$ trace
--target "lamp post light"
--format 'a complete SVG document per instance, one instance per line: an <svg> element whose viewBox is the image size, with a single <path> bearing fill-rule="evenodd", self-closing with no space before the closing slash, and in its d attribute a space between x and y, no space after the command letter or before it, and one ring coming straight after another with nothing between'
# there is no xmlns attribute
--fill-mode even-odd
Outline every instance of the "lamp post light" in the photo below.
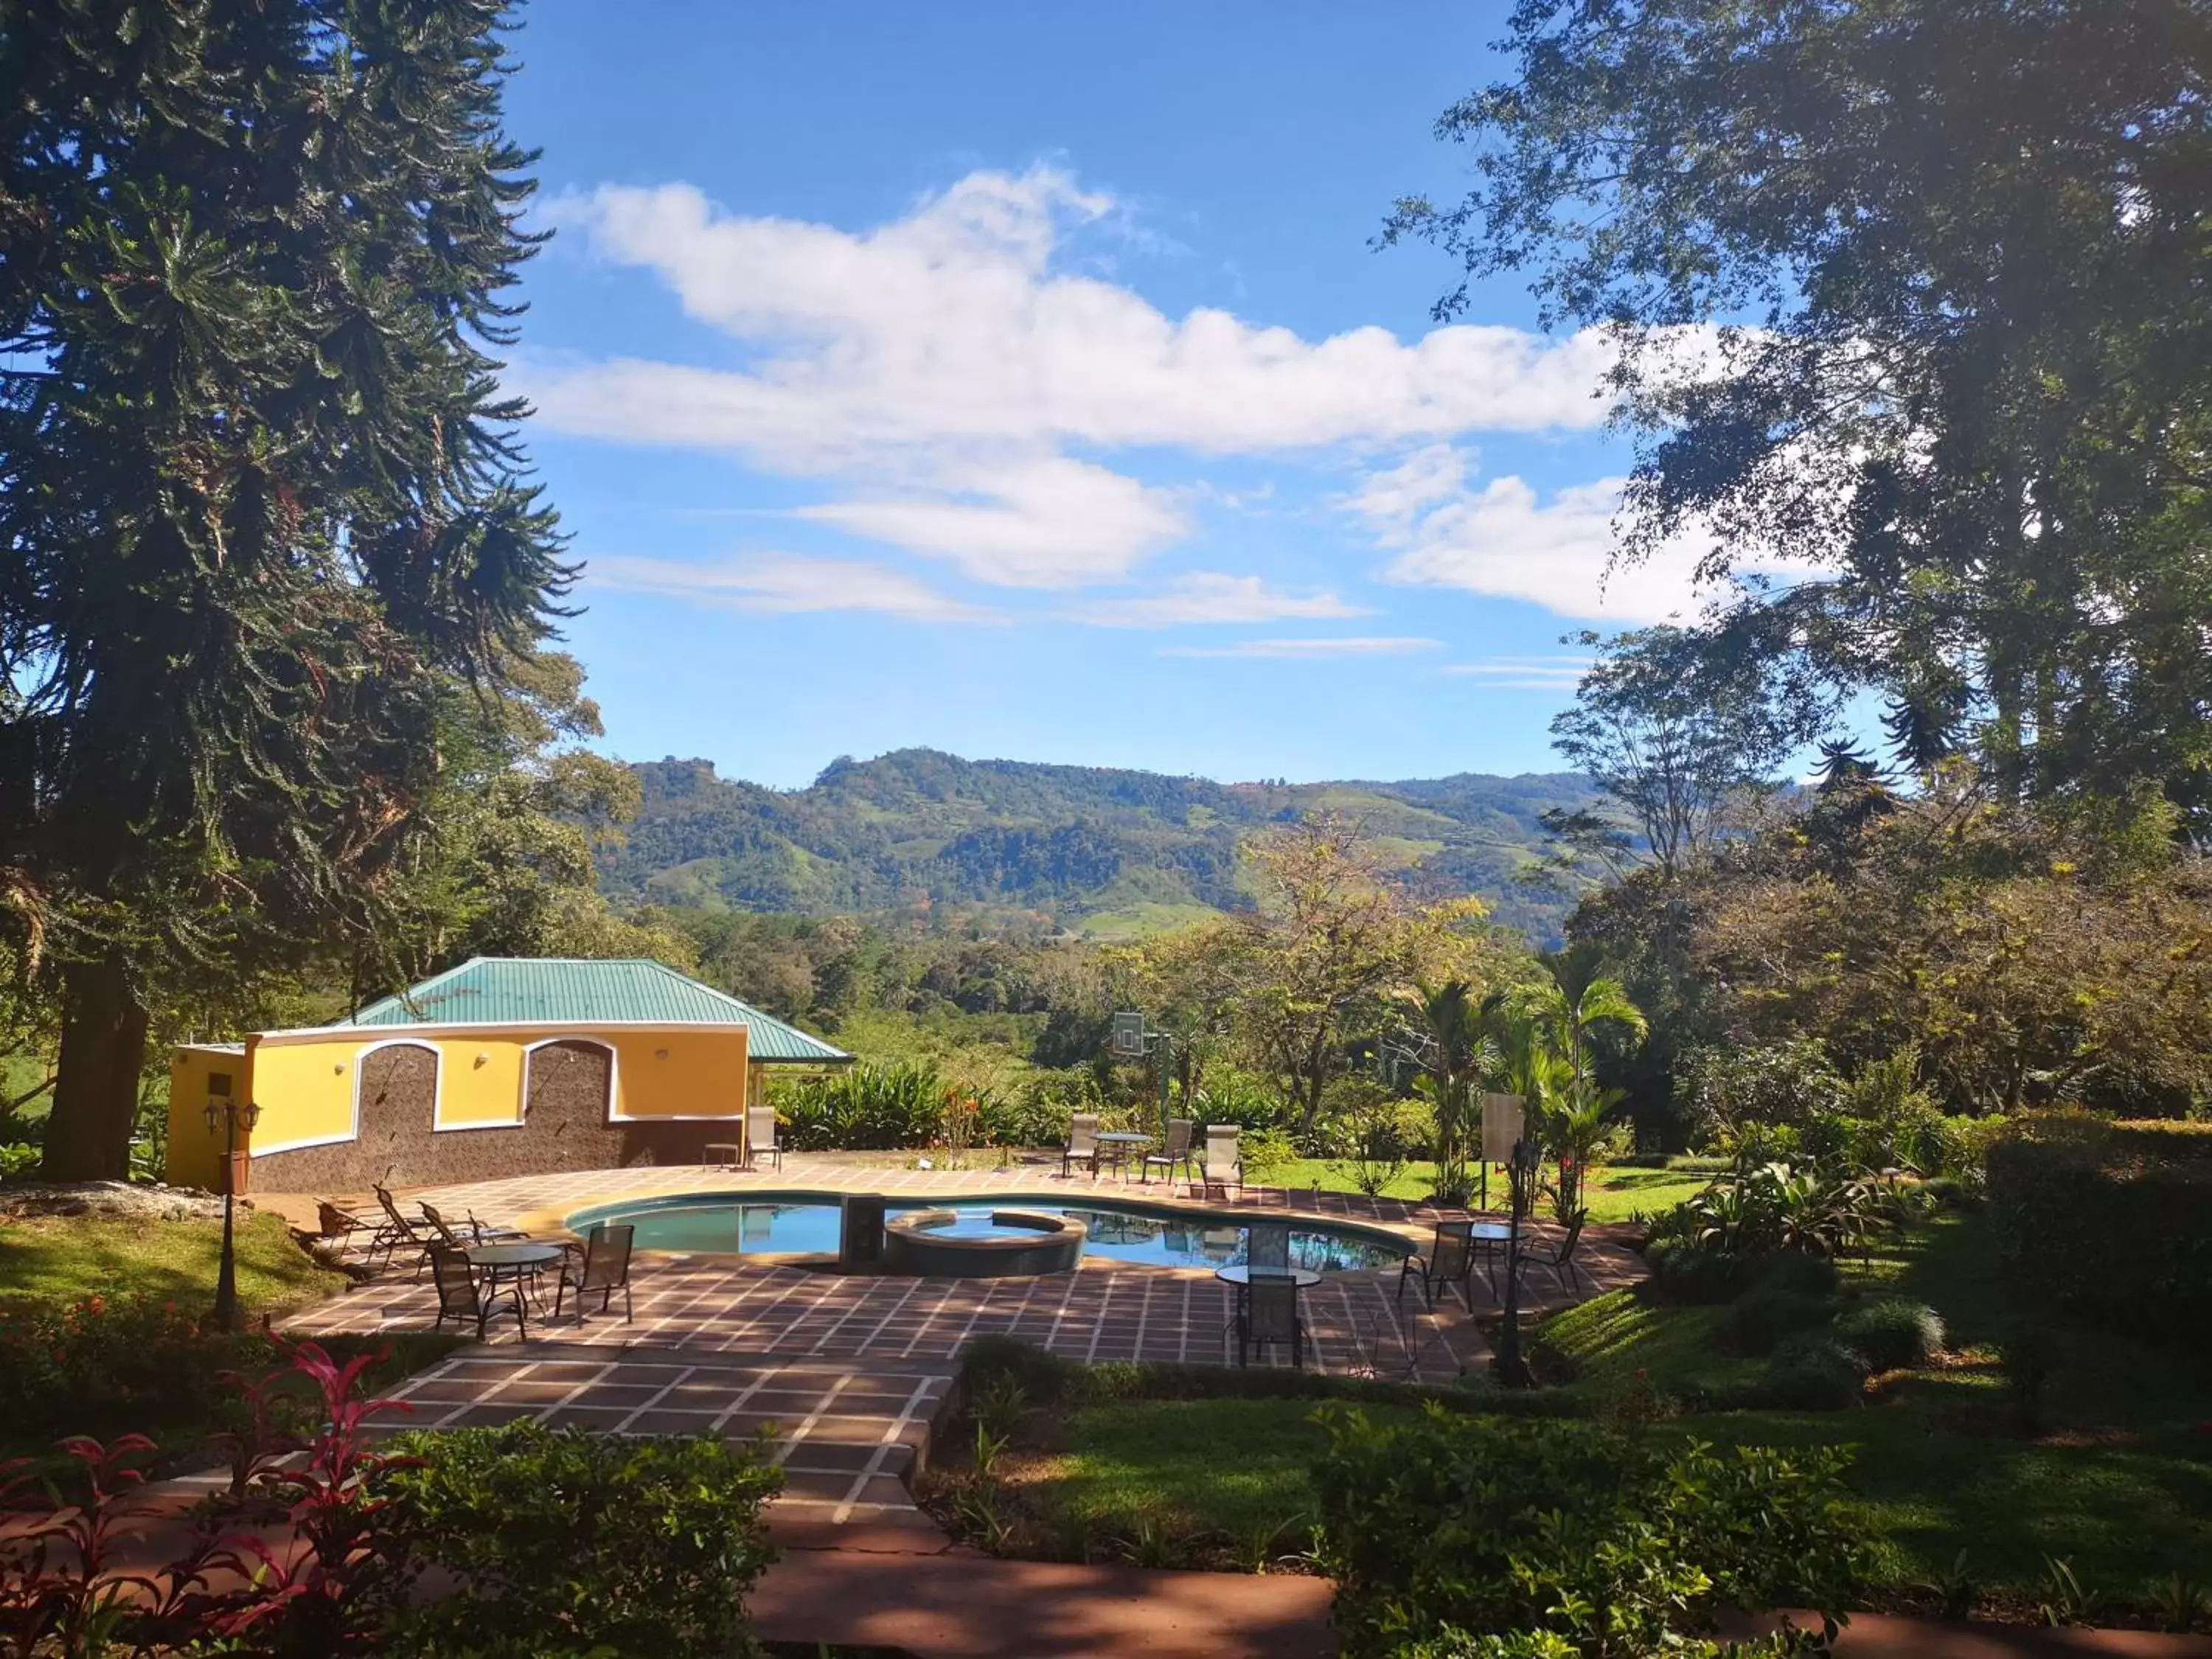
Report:
<svg viewBox="0 0 2212 1659"><path fill-rule="evenodd" d="M1526 1387L1531 1381L1521 1346L1519 1290L1522 1267L1523 1221L1533 1200L1535 1177L1541 1164L1539 1143L1523 1137L1515 1141L1509 1168L1511 1198L1507 1255L1507 1280L1496 1364L1498 1381L1506 1387Z"/></svg>
<svg viewBox="0 0 2212 1659"><path fill-rule="evenodd" d="M235 1162L240 1130L250 1135L260 1114L256 1103L234 1100L226 1093L211 1096L204 1113L210 1135L220 1133L225 1137L222 1166L223 1224L218 1279L213 1318L217 1328L232 1333L242 1329L244 1322L237 1295L234 1224L236 1190Z"/></svg>

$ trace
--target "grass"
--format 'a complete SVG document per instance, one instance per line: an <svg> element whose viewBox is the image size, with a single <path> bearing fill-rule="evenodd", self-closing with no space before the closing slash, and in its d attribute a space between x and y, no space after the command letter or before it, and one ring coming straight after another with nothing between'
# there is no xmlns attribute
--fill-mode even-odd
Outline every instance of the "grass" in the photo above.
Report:
<svg viewBox="0 0 2212 1659"><path fill-rule="evenodd" d="M1655 1213L1670 1208L1709 1186L1711 1176L1696 1171L1604 1167L1585 1182L1584 1202L1595 1222L1625 1222L1638 1212ZM1268 1168L1264 1184L1298 1191L1318 1186L1324 1191L1357 1191L1345 1161L1307 1158ZM1435 1167L1431 1162L1413 1162L1378 1195L1412 1200L1425 1200L1434 1186ZM1489 1192L1492 1206L1503 1206L1507 1181L1501 1168L1492 1167ZM1539 1215L1549 1213L1549 1205L1540 1205Z"/></svg>
<svg viewBox="0 0 2212 1659"><path fill-rule="evenodd" d="M211 1300L217 1276L222 1230L219 1221L153 1222L79 1217L25 1218L0 1226L0 1297L64 1301L94 1293L138 1291L182 1304ZM235 1239L240 1299L252 1314L281 1313L313 1302L344 1285L343 1277L318 1264L295 1243L283 1220L271 1213L240 1214Z"/></svg>
<svg viewBox="0 0 2212 1659"><path fill-rule="evenodd" d="M1220 1398L1206 1400L1131 1401L1079 1408L1065 1419L1065 1444L1039 1459L1024 1480L1025 1491L1056 1515L1077 1516L1093 1534L1127 1534L1148 1518L1182 1532L1218 1532L1238 1537L1310 1515L1313 1501L1308 1472L1326 1439L1313 1419L1317 1405L1310 1400Z"/></svg>
<svg viewBox="0 0 2212 1659"><path fill-rule="evenodd" d="M1940 1217L1891 1241L1848 1275L1857 1288L1922 1298L1945 1316L1952 1350L1941 1367L1888 1379L1863 1408L1829 1413L1740 1411L1686 1416L1662 1430L1720 1443L1843 1448L1853 1455L1850 1481L1881 1544L1879 1575L1887 1599L1913 1601L1914 1587L1948 1573L1963 1549L1968 1575L2010 1613L2028 1612L2049 1559L2067 1559L2087 1588L2139 1606L2151 1582L2172 1572L2200 1577L2212 1546L2212 1391L2197 1355L2058 1323L2003 1280L1984 1220L1970 1213ZM1092 1395L1035 1414L1013 1471L1024 1504L1109 1540L1154 1528L1232 1541L1310 1516L1315 1502L1307 1471L1323 1443L1310 1398L1101 1398ZM1725 1353L1712 1341L1725 1309L1651 1306L1617 1291L1555 1316L1542 1328L1543 1342L1573 1364L1578 1381L1556 1395L1583 1409L1623 1387L1639 1369L1663 1392L1728 1386L1756 1377L1763 1362ZM1992 1345L2031 1321L2051 1331L2057 1346L2039 1434L2020 1433ZM1413 1408L1382 1395L1367 1408L1382 1415Z"/></svg>

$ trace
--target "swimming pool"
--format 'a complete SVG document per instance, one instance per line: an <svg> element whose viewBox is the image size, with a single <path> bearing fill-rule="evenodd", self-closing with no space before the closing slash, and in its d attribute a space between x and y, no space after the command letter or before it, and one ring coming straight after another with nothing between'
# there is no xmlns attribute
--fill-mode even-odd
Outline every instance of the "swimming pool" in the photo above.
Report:
<svg viewBox="0 0 2212 1659"><path fill-rule="evenodd" d="M823 1193L701 1193L593 1206L568 1216L568 1227L580 1233L599 1221L621 1221L635 1226L635 1249L701 1254L834 1254L839 1249L840 1208L836 1197ZM1120 1261L1179 1267L1219 1267L1247 1261L1249 1216L1176 1211L1097 1200L1070 1203L1060 1196L1012 1194L897 1200L886 1206L891 1214L949 1208L958 1217L951 1232L984 1237L993 1234L992 1212L1011 1206L1078 1219L1088 1229L1084 1254ZM1354 1225L1293 1222L1290 1255L1294 1265L1322 1273L1396 1266L1410 1247L1386 1232Z"/></svg>

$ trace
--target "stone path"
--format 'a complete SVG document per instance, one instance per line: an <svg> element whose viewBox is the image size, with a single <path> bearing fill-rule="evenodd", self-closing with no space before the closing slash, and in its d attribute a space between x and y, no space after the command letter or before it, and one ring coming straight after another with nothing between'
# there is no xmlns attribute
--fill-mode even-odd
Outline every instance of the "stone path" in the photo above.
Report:
<svg viewBox="0 0 2212 1659"><path fill-rule="evenodd" d="M867 1361L769 1363L651 1349L624 1352L567 1344L533 1344L528 1348L465 1349L389 1391L410 1409L379 1424L385 1431L498 1425L525 1418L618 1433L713 1432L734 1442L768 1437L787 1482L773 1509L781 1532L803 1525L921 1528L934 1535L926 1547L943 1547L944 1537L913 1503L908 1482L927 1456L930 1431L953 1385L950 1370Z"/></svg>
<svg viewBox="0 0 2212 1659"><path fill-rule="evenodd" d="M975 1336L1010 1334L1079 1362L1136 1359L1219 1364L1231 1359L1233 1291L1210 1273L1090 1261L1068 1274L1000 1279L850 1276L800 1267L747 1265L742 1257L640 1255L633 1262L635 1322L593 1311L586 1321L532 1319L531 1346L544 1338L593 1347L646 1346L693 1356L714 1353L793 1360L874 1358L950 1363ZM1333 1274L1299 1297L1310 1340L1307 1364L1327 1372L1448 1380L1487 1356L1480 1332L1454 1302L1438 1317L1425 1311L1417 1287L1398 1300L1395 1271ZM428 1329L436 1319L434 1288L401 1275L382 1278L323 1302L287 1323L293 1334ZM511 1318L486 1334L500 1346L520 1346ZM1287 1353L1271 1347L1265 1363L1288 1364Z"/></svg>

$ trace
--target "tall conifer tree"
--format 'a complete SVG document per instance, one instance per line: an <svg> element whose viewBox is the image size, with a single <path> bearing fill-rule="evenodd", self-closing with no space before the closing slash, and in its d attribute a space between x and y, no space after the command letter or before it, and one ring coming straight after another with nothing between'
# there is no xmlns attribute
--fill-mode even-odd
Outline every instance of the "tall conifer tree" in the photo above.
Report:
<svg viewBox="0 0 2212 1659"><path fill-rule="evenodd" d="M531 158L501 131L504 0L0 0L0 919L42 951L62 996L62 1048L44 1169L56 1179L125 1174L153 991L167 975L236 971L369 925L437 777L436 689L458 676L497 691L503 666L546 635L572 575L512 432L526 410L495 380L515 309L504 300L534 241L520 226Z"/></svg>

